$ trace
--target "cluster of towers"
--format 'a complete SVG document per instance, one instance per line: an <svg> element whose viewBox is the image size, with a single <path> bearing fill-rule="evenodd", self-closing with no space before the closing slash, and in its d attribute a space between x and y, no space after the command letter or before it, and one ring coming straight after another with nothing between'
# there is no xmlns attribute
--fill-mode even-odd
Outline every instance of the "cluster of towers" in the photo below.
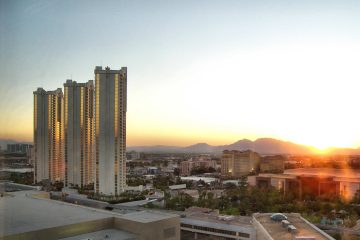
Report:
<svg viewBox="0 0 360 240"><path fill-rule="evenodd" d="M74 186L83 187L94 183L95 193L109 195L116 195L124 191L126 184L126 123L127 89L127 68L123 67L119 70L112 70L108 67L95 67L95 85L92 79L85 83L78 83L68 79L64 85L64 94L60 88L54 91L49 91L39 88L34 93L34 144L35 162L34 179L36 183L46 180L63 182L65 186Z"/></svg>

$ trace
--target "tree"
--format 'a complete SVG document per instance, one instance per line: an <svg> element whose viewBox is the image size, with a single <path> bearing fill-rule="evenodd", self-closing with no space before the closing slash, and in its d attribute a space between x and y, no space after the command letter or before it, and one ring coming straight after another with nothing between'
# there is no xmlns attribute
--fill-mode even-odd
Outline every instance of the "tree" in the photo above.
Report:
<svg viewBox="0 0 360 240"><path fill-rule="evenodd" d="M174 168L174 174L175 176L179 176L180 174L180 169L178 168Z"/></svg>

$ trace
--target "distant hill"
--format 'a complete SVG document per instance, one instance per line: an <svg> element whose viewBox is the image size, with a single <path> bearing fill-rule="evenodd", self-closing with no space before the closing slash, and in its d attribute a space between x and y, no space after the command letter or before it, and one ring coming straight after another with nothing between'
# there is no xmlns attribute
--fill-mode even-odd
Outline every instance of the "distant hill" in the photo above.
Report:
<svg viewBox="0 0 360 240"><path fill-rule="evenodd" d="M213 146L206 143L199 143L185 147L171 146L162 145L148 146L133 146L127 147L127 151L133 151L153 153L220 153L224 150L238 150L242 151L247 150L251 150L257 152L261 154L311 154L316 153L315 148L310 146L303 145L271 138L259 138L259 139L252 141L248 139L243 139L228 145ZM360 155L360 148L352 149L354 148L330 148L327 152L331 154L348 155ZM0 139L0 145L2 150L6 150L7 144L22 143L30 143L28 142L20 142L15 140L9 139Z"/></svg>
<svg viewBox="0 0 360 240"><path fill-rule="evenodd" d="M249 149L256 152L263 154L308 154L313 153L313 148L309 146L302 145L293 143L292 142L284 141L279 140L270 138L260 138L254 141L246 139L241 140L229 145L226 145L219 149L224 150L226 149L231 150L245 150Z"/></svg>
<svg viewBox="0 0 360 240"><path fill-rule="evenodd" d="M129 151L133 150L143 152L153 152L184 153L220 153L224 150L240 150L238 151L251 150L257 152L261 154L312 154L316 153L316 149L313 147L280 140L271 138L259 138L258 140L252 141L248 139L243 139L231 144L227 145L213 146L206 143L199 143L185 147L167 146L158 146L128 147L127 150ZM329 153L333 154L356 155L360 155L360 149L342 148L329 148Z"/></svg>
<svg viewBox="0 0 360 240"><path fill-rule="evenodd" d="M181 149L182 151L192 153L208 153L216 151L216 147L209 145L206 143L199 143Z"/></svg>
<svg viewBox="0 0 360 240"><path fill-rule="evenodd" d="M275 139L269 138L261 138L253 141L246 139L240 140L234 143L228 145L214 146L210 145L206 143L199 143L189 146L185 147L165 146L148 146L128 147L127 150L130 151L132 150L146 152L161 152L184 153L219 153L225 150L252 150L262 154L306 154L313 153L312 148L308 146L296 144L291 142L287 142Z"/></svg>

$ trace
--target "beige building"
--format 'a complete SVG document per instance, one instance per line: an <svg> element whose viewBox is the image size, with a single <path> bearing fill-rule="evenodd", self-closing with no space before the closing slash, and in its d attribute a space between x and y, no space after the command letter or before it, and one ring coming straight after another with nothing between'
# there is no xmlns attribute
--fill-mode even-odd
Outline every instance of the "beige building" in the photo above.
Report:
<svg viewBox="0 0 360 240"><path fill-rule="evenodd" d="M104 69L101 67L96 67L94 72L95 74L95 177L94 182L96 193L108 195L117 195L124 191L126 184L126 127L127 83L127 68L123 67L119 70L110 70L109 66Z"/></svg>
<svg viewBox="0 0 360 240"><path fill-rule="evenodd" d="M284 167L285 157L281 155L275 155L273 156L265 156L261 158L260 167L260 172L272 172L281 173L284 171Z"/></svg>
<svg viewBox="0 0 360 240"><path fill-rule="evenodd" d="M46 198L49 193L32 190L12 192L11 196L7 195L1 199L0 211L4 220L0 226L0 240L36 239L37 240L68 240L91 239L144 240L180 240L180 216L171 213L146 210L138 211L134 210L132 211L128 210L123 213L82 206L59 201Z"/></svg>
<svg viewBox="0 0 360 240"><path fill-rule="evenodd" d="M64 169L65 171L64 162L63 149L64 145L63 142L64 138L63 121L63 94L60 88L54 91L46 91L42 88L39 88L33 92L34 96L34 159L35 164L34 175L34 179L35 183L48 179L53 182L56 181L62 181L64 178Z"/></svg>
<svg viewBox="0 0 360 240"><path fill-rule="evenodd" d="M189 159L191 160L184 161L180 163L180 167L181 175L186 176L191 175L191 170L201 167L205 168L209 168L210 167L216 169L216 161L214 160L202 160L204 159L195 160Z"/></svg>
<svg viewBox="0 0 360 240"><path fill-rule="evenodd" d="M223 153L221 160L221 169L222 175L227 176L234 177L238 177L246 175L254 171L258 171L259 166L260 162L260 156L258 153L250 151L251 150L244 151L240 151L234 150L230 151L226 149Z"/></svg>
<svg viewBox="0 0 360 240"><path fill-rule="evenodd" d="M65 186L73 185L82 186L93 183L94 139L94 88L93 80L91 80L86 83L78 83L68 79L64 85L64 119L65 141L65 149L64 153L65 159Z"/></svg>
<svg viewBox="0 0 360 240"><path fill-rule="evenodd" d="M301 199L306 195L318 196L331 194L339 196L346 200L351 200L360 189L360 172L350 169L311 168L299 168L297 169L286 169L283 174L262 173L258 175L248 177L248 183L252 186L256 186L261 188L274 187L284 192L284 194L293 193Z"/></svg>

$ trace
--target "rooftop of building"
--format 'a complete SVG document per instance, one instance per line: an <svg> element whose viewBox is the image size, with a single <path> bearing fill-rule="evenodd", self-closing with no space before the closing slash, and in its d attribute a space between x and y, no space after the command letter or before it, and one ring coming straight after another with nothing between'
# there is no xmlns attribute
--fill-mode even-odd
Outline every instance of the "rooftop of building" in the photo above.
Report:
<svg viewBox="0 0 360 240"><path fill-rule="evenodd" d="M292 175L288 174L281 174L265 173L259 173L259 175L257 176L262 177L274 178L289 179L297 179L297 176Z"/></svg>
<svg viewBox="0 0 360 240"><path fill-rule="evenodd" d="M126 214L121 216L122 219L125 219L143 223L146 223L158 221L168 219L174 217L178 217L178 215L163 212L157 211L153 211L148 210L144 211L138 211Z"/></svg>
<svg viewBox="0 0 360 240"><path fill-rule="evenodd" d="M209 222L217 224L231 225L245 227L252 227L252 221L251 223L252 218L247 216L232 216L222 215L217 211L205 208L195 207L191 207L187 209L186 208L185 214L187 219L189 219L203 221Z"/></svg>
<svg viewBox="0 0 360 240"><path fill-rule="evenodd" d="M289 174L299 176L314 176L318 177L320 176L327 177L331 177L356 178L360 178L360 173L358 170L350 169L344 169L324 168L298 168L294 169L288 169L284 171L285 174Z"/></svg>
<svg viewBox="0 0 360 240"><path fill-rule="evenodd" d="M29 191L23 191L13 192L8 196L0 198L0 212L4 214L1 219L0 230L0 237L3 236L32 231L48 228L77 223L84 221L94 220L111 217L108 213L94 210L87 208L48 199L44 199L36 198L36 194L40 194L40 192L31 190Z"/></svg>
<svg viewBox="0 0 360 240"><path fill-rule="evenodd" d="M103 66L96 66L94 72L97 73L119 73L119 71L125 71L125 72L127 71L127 67L121 67L121 69L119 70L115 70L109 69L111 68L107 66L107 68L106 66L104 70L102 67Z"/></svg>
<svg viewBox="0 0 360 240"><path fill-rule="evenodd" d="M65 83L63 84L65 88L66 87L72 87L70 86L77 87L88 87L92 86L92 87L94 86L94 82L93 80L89 80L88 82L83 83L79 83L75 81L74 81L71 79L67 79Z"/></svg>
<svg viewBox="0 0 360 240"><path fill-rule="evenodd" d="M27 190L8 193L3 197L0 197L0 211L2 215L0 219L0 237L10 235L64 226L67 225L76 224L98 220L112 219L115 217L142 223L147 223L177 217L177 215L160 212L150 211L140 211L124 214L93 208L68 203L45 198L49 193L33 190Z"/></svg>
<svg viewBox="0 0 360 240"><path fill-rule="evenodd" d="M206 183L214 182L218 180L217 178L207 177L190 176L189 176L185 177L180 176L181 180L186 181L199 181L201 180L205 182Z"/></svg>
<svg viewBox="0 0 360 240"><path fill-rule="evenodd" d="M133 240L137 239L137 236L128 232L122 230L114 229L104 229L106 230L102 230L84 234L74 236L60 239L58 240L80 240L78 239L85 240L104 240L102 239L111 240Z"/></svg>
<svg viewBox="0 0 360 240"><path fill-rule="evenodd" d="M292 233L288 231L286 227L283 227L281 222L275 221L270 219L271 213L266 213L262 214L253 214L254 218L261 224L273 239L280 240L286 240L293 239L296 237L303 236L314 237L318 240L334 239L301 217L300 214L294 213L284 214L287 216L289 223L296 227L296 232Z"/></svg>
<svg viewBox="0 0 360 240"><path fill-rule="evenodd" d="M275 174L269 173L261 173L257 176L260 177L278 178L285 179L296 179L299 177L306 177L329 178L333 178L335 182L336 181L360 182L360 172L352 169L340 169L320 168L299 168L295 169L288 169L284 171L284 173Z"/></svg>
<svg viewBox="0 0 360 240"><path fill-rule="evenodd" d="M61 95L62 93L62 89L60 88L55 89L57 90L47 91L40 87L38 88L37 89L37 90L33 92L34 94L49 95L56 95L60 94Z"/></svg>

